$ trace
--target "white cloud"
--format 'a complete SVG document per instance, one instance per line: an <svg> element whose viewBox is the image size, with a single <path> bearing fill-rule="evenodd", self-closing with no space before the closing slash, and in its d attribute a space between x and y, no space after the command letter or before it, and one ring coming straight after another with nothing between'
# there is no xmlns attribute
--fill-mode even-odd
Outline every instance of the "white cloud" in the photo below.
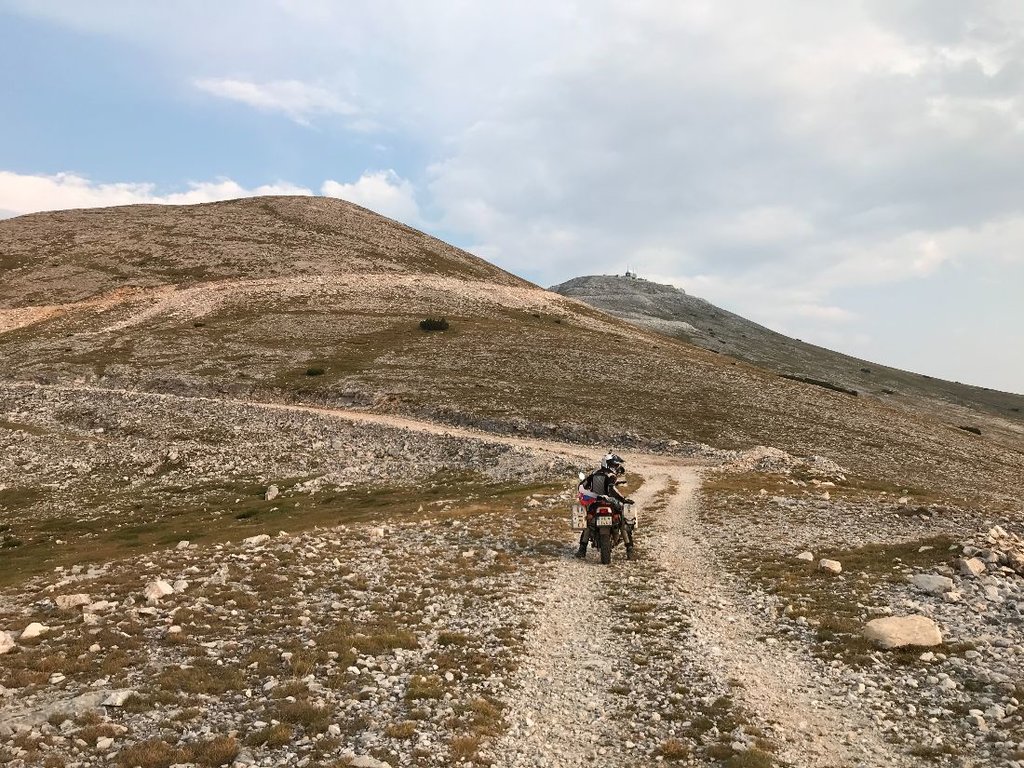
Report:
<svg viewBox="0 0 1024 768"><path fill-rule="evenodd" d="M262 195L315 195L314 190L287 182L279 182L248 188L231 179L192 182L182 191L158 191L156 184L141 182L98 183L78 174L33 175L0 170L0 218L39 211L113 206L144 203L183 205ZM320 194L352 202L389 217L415 226L424 225L412 183L400 177L392 170L366 172L351 184L328 179L321 185Z"/></svg>
<svg viewBox="0 0 1024 768"><path fill-rule="evenodd" d="M392 170L365 173L353 183L340 183L334 180L326 180L320 188L323 195L343 199L370 209L389 217L415 226L421 222L421 217L412 183L400 177Z"/></svg>
<svg viewBox="0 0 1024 768"><path fill-rule="evenodd" d="M282 112L298 123L307 124L311 116L318 114L356 115L359 110L326 88L296 80L277 80L261 83L225 78L199 78L192 83L199 89L215 96L239 102L263 111Z"/></svg>

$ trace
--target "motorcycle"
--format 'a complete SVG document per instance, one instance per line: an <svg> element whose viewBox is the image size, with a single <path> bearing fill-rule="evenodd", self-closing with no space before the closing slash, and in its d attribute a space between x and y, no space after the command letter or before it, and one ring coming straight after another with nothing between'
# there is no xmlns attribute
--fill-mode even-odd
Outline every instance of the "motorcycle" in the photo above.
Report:
<svg viewBox="0 0 1024 768"><path fill-rule="evenodd" d="M611 564L611 551L620 544L626 545L627 559L633 559L633 547L626 542L633 542L633 535L638 523L638 516L632 500L628 499L622 504L621 512L619 506L606 496L599 496L585 507L580 503L575 504L572 512L573 528L581 531L585 528L589 533L588 539L590 544L600 551L600 563L605 565Z"/></svg>

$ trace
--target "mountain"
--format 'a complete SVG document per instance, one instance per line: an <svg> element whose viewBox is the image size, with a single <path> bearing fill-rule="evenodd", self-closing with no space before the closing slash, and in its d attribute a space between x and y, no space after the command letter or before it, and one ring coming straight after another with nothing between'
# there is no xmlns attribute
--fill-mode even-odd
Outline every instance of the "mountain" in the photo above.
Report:
<svg viewBox="0 0 1024 768"><path fill-rule="evenodd" d="M1020 671L1024 602L1024 449L1014 420L981 399L954 404L936 392L853 390L844 362L724 314L702 321L713 309L649 284L592 305L533 285L461 250L353 205L323 198L271 197L183 207L142 206L38 214L0 222L0 764L28 766L443 766L608 765L809 766L1018 765L1021 757ZM634 556L574 558L579 535L567 525L580 471L611 447L626 456L628 491L640 518ZM702 331L684 339L665 335L682 321ZM796 360L798 349L810 367L773 368L773 359ZM727 337L729 355L699 346ZM765 347L738 355L750 337Z"/></svg>
<svg viewBox="0 0 1024 768"><path fill-rule="evenodd" d="M631 276L583 276L553 286L550 290L577 299L636 325L683 340L714 353L735 358L797 380L804 380L878 399L896 407L910 408L928 413L944 412L950 420L983 419L986 433L1003 435L1013 442L1024 438L1024 396L940 379L880 365L785 336L671 286Z"/></svg>
<svg viewBox="0 0 1024 768"><path fill-rule="evenodd" d="M0 350L3 379L168 393L369 407L495 430L631 445L650 440L735 448L769 444L798 455L819 453L897 483L928 486L967 483L973 491L1002 494L1022 483L1020 438L968 406L956 410L910 411L879 396L858 397L779 377L776 373L631 324L574 299L543 290L459 249L354 205L324 198L266 197L191 206L141 206L35 214L0 222ZM419 321L443 316L451 323L448 332L425 333ZM753 329L733 319L730 341ZM964 456L964 463L949 464L949 455ZM982 436L962 430L981 424Z"/></svg>

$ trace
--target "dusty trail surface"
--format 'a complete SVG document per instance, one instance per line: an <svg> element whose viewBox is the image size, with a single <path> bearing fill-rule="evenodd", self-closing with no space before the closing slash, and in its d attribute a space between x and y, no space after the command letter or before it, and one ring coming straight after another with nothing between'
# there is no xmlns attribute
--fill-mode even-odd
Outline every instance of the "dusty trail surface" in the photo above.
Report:
<svg viewBox="0 0 1024 768"><path fill-rule="evenodd" d="M799 766L895 766L905 764L884 742L872 726L847 707L844 687L831 691L806 655L763 640L769 629L763 617L752 614L743 604L743 595L719 577L724 572L702 532L696 511L695 494L701 482L695 469L660 469L648 466L646 473L667 472L677 488L663 513L654 551L655 558L686 590L680 596L690 609L694 628L692 643L686 653L707 663L730 681L735 698L755 719L778 737L781 759Z"/></svg>

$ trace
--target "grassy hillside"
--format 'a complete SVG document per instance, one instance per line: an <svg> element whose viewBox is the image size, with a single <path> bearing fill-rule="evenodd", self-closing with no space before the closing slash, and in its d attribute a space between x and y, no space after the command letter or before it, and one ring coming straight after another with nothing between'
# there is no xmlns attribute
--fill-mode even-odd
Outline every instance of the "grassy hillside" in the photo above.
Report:
<svg viewBox="0 0 1024 768"><path fill-rule="evenodd" d="M824 454L855 470L897 486L925 487L1012 504L1024 491L1024 453L1019 439L966 432L976 413L911 410L798 382L607 316L582 303L543 290L430 237L346 203L320 198L260 198L189 207L142 206L33 215L0 223L0 376L8 380L89 384L108 387L351 405L406 412L494 428L632 444L648 439L704 442L729 449L767 443L797 454ZM448 331L425 333L418 321L439 315L450 320Z"/></svg>

